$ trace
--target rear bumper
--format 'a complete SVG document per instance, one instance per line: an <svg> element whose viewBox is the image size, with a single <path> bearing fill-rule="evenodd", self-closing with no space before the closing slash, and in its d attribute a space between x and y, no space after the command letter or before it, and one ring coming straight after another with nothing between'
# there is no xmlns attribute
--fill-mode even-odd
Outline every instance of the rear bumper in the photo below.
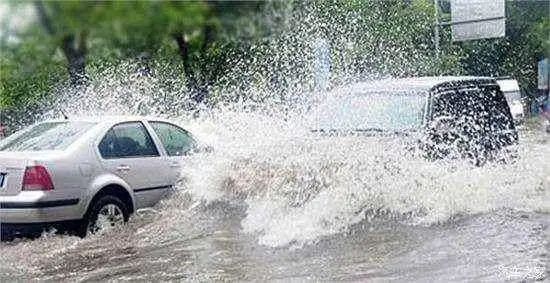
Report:
<svg viewBox="0 0 550 283"><path fill-rule="evenodd" d="M78 219L80 215L80 199L62 199L60 200L36 201L0 201L0 223L35 223L52 222Z"/></svg>
<svg viewBox="0 0 550 283"><path fill-rule="evenodd" d="M32 202L0 202L0 209L29 209L50 208L55 207L75 205L79 203L79 199L63 199L61 200L42 201Z"/></svg>

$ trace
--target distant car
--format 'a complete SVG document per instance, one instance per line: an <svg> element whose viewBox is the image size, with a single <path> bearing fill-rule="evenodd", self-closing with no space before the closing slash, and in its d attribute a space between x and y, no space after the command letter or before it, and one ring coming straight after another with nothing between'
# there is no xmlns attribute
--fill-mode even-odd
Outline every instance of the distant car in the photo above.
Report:
<svg viewBox="0 0 550 283"><path fill-rule="evenodd" d="M310 114L312 131L323 134L346 134L377 135L398 134L404 135L421 134L420 147L429 158L445 158L449 157L470 158L480 165L490 159L502 150L518 143L518 135L505 97L494 79L478 77L420 77L416 78L388 79L359 83L343 88L335 90L313 108Z"/></svg>
<svg viewBox="0 0 550 283"><path fill-rule="evenodd" d="M14 134L0 142L0 223L2 230L16 233L49 226L74 228L82 236L89 232L93 232L128 221L130 215L138 209L151 206L158 202L178 180L182 163L182 156L192 153L197 147L197 143L188 131L166 120L154 118L134 117L102 117L100 118L81 118L47 121L36 124Z"/></svg>
<svg viewBox="0 0 550 283"><path fill-rule="evenodd" d="M522 101L521 93L518 82L514 79L507 78L505 79L497 79L497 82L500 88L503 93L510 108L510 110L516 124L518 124L522 122L524 118L524 107Z"/></svg>
<svg viewBox="0 0 550 283"><path fill-rule="evenodd" d="M547 95L545 102L544 100L541 107L541 115L543 118L543 123L545 127L546 132L549 133L550 133L550 95Z"/></svg>

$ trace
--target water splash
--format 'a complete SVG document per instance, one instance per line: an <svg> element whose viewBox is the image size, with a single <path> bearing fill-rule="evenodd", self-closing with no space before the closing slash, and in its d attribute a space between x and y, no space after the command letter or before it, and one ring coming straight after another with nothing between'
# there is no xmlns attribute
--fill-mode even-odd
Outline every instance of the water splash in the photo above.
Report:
<svg viewBox="0 0 550 283"><path fill-rule="evenodd" d="M57 89L58 101L49 106L45 116L58 116L60 108L73 115L127 114L168 116L191 130L203 142L212 146L215 152L188 157L180 190L161 204L151 218L141 216L119 235L111 233L82 240L72 237L46 235L36 243L25 241L6 248L8 256L0 261L2 266L10 266L22 273L41 274L39 268L62 254L73 263L71 251L78 250L82 258L91 257L98 253L95 248L109 249L101 243L151 249L201 235L191 222L213 203L236 203L245 205L245 212L240 222L242 231L256 237L260 244L275 247L313 243L335 234L342 234L357 222L388 218L410 225L437 225L454 219L501 209L546 213L550 212L550 146L530 136L522 137L517 161L509 164L493 164L477 168L466 162L429 162L410 151L410 141L383 137L322 137L311 133L305 122L310 103L323 95L315 86L315 47L320 38L329 40L332 62L328 88L372 77L437 73L426 42L419 49L404 42L401 49L388 39L378 40L381 32L375 25L363 30L364 22L392 22L372 20L367 10L353 11L338 7L319 14L322 8L304 5L303 9L288 8L281 11L271 36L262 43L251 47L247 58L234 58L232 71L211 86L212 95L209 107L194 105L179 68L163 63L152 65L152 74L143 74L134 62L102 67L91 73L91 84L84 88L75 90L62 85ZM361 48L371 48L377 52L367 57L358 56ZM432 29L424 20L417 25L425 32ZM66 268L79 273L79 266ZM201 109L199 117L195 115L197 107ZM458 67L448 71L460 71Z"/></svg>
<svg viewBox="0 0 550 283"><path fill-rule="evenodd" d="M343 232L354 224L365 219L389 214L411 225L431 225L448 221L454 218L502 209L548 213L550 209L550 165L548 161L550 150L547 145L537 143L525 136L519 148L519 158L508 164L489 164L479 168L466 161L428 161L410 149L414 141L401 138L352 136L344 137L323 137L311 134L303 124L301 116L280 119L255 113L223 112L214 117L206 132L217 140L210 139L216 151L208 156L198 156L191 159L184 170L185 186L194 198L208 201L221 200L242 200L248 207L242 226L244 231L258 235L260 243L271 246L279 246L291 243L303 244L318 240L324 236ZM196 132L201 132L201 123L194 126Z"/></svg>

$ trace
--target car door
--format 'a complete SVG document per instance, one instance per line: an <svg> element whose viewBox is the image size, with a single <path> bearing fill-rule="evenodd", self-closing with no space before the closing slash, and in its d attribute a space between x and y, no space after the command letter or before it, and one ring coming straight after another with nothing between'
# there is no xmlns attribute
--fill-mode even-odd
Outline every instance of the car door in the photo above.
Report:
<svg viewBox="0 0 550 283"><path fill-rule="evenodd" d="M168 159L170 168L170 180L177 181L181 175L182 162L184 161L183 157L189 154L195 150L198 145L189 132L173 124L165 122L155 121L149 121L149 123L162 143Z"/></svg>
<svg viewBox="0 0 550 283"><path fill-rule="evenodd" d="M136 122L126 122L115 125L107 132L99 144L99 150L102 161L102 165L106 171L118 176L128 183L134 192L137 208L152 206L167 192L169 187L174 184L170 180L170 169L167 159L161 155L150 134L142 122L134 121Z"/></svg>

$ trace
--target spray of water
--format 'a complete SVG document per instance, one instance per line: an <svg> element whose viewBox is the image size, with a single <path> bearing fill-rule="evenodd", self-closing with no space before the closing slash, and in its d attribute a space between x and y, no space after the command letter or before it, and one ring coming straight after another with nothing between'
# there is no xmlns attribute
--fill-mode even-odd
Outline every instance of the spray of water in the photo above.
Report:
<svg viewBox="0 0 550 283"><path fill-rule="evenodd" d="M368 218L389 214L411 225L429 225L445 222L457 217L505 209L547 213L550 208L549 198L550 180L549 147L524 137L519 149L519 159L507 164L489 164L479 168L466 161L429 161L411 151L411 140L392 137L367 137L363 136L325 137L309 133L300 116L280 120L275 117L258 115L257 113L223 112L208 122L212 128L200 123L194 126L197 133L202 131L216 138L210 140L216 151L206 156L197 156L190 159L184 171L187 190L194 198L207 200L241 200L249 207L241 225L245 231L259 235L260 244L275 246L315 241L323 236L343 232L353 224Z"/></svg>
<svg viewBox="0 0 550 283"><path fill-rule="evenodd" d="M13 273L40 273L36 266L78 247L88 247L78 254L93 257L95 245L107 239L123 247L129 240L133 247L144 248L169 244L174 241L200 236L191 220L219 203L244 207L239 229L255 238L260 244L272 247L299 246L310 244L332 235L344 233L354 224L375 219L387 219L409 225L437 225L454 219L504 209L529 212L550 213L550 148L545 138L528 133L521 137L517 158L514 162L477 167L463 161L428 161L411 149L412 139L389 136L322 136L312 133L307 123L310 103L327 94L315 84L315 50L320 38L326 38L334 49L329 86L386 75L381 67L376 70L366 68L379 61L365 60L360 64L352 60L359 32L358 24L366 19L356 12L341 17L339 33L326 36L322 27L328 27L328 18L315 14L315 7L306 6L303 10L282 10L280 30L265 43L251 48L253 55L242 61L236 60L235 69L210 88L216 105L207 107L194 105L184 82L168 65L155 65L151 74L144 75L135 64L127 63L103 69L93 75L90 85L77 91L60 87L57 93L59 99L44 116L56 116L60 108L73 115L133 114L168 116L194 133L202 142L213 147L213 152L187 157L178 190L150 212L140 213L126 230L91 237L83 240L72 237L44 235L40 246L27 241L12 245L13 250L6 249L7 260L1 260L1 266L10 266ZM420 49L412 58L419 61L426 55ZM385 53L374 59L380 60L392 52L380 47ZM430 66L417 66L424 70ZM405 73L417 73L408 69Z"/></svg>

